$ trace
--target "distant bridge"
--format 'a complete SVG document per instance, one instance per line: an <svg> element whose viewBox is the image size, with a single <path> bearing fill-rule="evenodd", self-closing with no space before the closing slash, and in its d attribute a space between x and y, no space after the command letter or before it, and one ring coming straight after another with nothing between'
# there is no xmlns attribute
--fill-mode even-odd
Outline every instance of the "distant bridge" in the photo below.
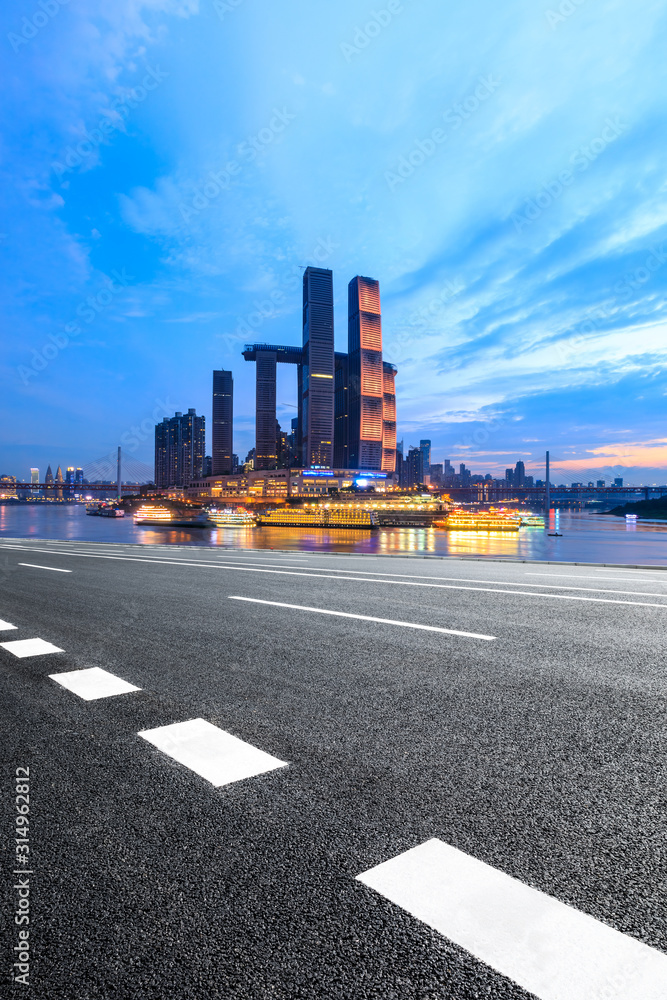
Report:
<svg viewBox="0 0 667 1000"><path fill-rule="evenodd" d="M440 494L446 494L458 499L478 500L488 502L515 499L538 499L546 500L546 486L518 487L508 485L485 483L472 484L466 487L438 488L436 492ZM648 500L651 494L661 497L667 494L667 485L659 486L615 486L603 487L581 486L558 486L550 485L550 499L566 499L583 500L604 496L617 495L621 498L625 496L641 497Z"/></svg>
<svg viewBox="0 0 667 1000"><path fill-rule="evenodd" d="M117 492L117 483L104 484L58 483L18 483L0 483L0 489L4 492L18 491L39 492L57 492L69 495L106 492L105 493ZM141 484L122 484L122 493L138 493Z"/></svg>

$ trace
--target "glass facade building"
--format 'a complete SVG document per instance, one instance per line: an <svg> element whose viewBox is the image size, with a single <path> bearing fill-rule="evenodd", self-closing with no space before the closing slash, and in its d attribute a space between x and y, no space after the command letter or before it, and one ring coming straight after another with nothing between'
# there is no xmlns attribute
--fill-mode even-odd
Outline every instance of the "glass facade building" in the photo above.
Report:
<svg viewBox="0 0 667 1000"><path fill-rule="evenodd" d="M213 370L212 399L212 440L211 475L224 475L233 473L233 379L231 371L219 370Z"/></svg>
<svg viewBox="0 0 667 1000"><path fill-rule="evenodd" d="M205 451L205 416L197 416L195 409L189 409L186 415L178 411L173 418L165 418L155 429L155 483L158 488L164 488L187 485L191 480L201 478L203 471Z"/></svg>

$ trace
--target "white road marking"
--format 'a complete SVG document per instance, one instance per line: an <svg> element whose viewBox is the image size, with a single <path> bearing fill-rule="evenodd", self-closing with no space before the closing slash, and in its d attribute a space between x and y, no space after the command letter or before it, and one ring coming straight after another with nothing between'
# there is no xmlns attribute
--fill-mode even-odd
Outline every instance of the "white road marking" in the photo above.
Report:
<svg viewBox="0 0 667 1000"><path fill-rule="evenodd" d="M148 558L114 555L101 555L77 552L63 552L64 555L79 557L161 565L193 567L211 569L223 569L244 572L305 577L318 579L346 580L353 582L381 583L389 585L418 587L486 593L495 593L555 600L601 603L629 606L635 606L667 609L667 603L655 603L643 601L631 601L571 595L536 593L521 591L502 590L498 586L486 587L418 582L383 578L378 580L367 577L337 576L323 573L291 571L275 569L262 569L245 565L234 565L230 563L218 563ZM606 593L623 593L616 591L600 591ZM12 546L0 546L8 548Z"/></svg>
<svg viewBox="0 0 667 1000"><path fill-rule="evenodd" d="M4 621L0 620L0 631L17 629L17 626Z"/></svg>
<svg viewBox="0 0 667 1000"><path fill-rule="evenodd" d="M667 954L662 953L434 838L357 876L360 881L411 914L541 1000L663 1000L667 994Z"/></svg>
<svg viewBox="0 0 667 1000"><path fill-rule="evenodd" d="M35 568L45 570L55 571L63 573L70 573L73 571L68 569L63 569L55 567L49 567L33 564L22 563L18 563L19 567L20 566L31 568Z"/></svg>
<svg viewBox="0 0 667 1000"><path fill-rule="evenodd" d="M602 579L606 582L648 582L656 584L667 584L667 577L663 577L658 573L653 577L612 577L588 576L580 574L545 573L541 572L526 572L525 575L530 576L548 576L554 578L575 578L581 580L598 580Z"/></svg>
<svg viewBox="0 0 667 1000"><path fill-rule="evenodd" d="M238 596L230 596L229 599L311 612L327 615L342 617L429 631L489 641L494 641L498 637L462 631L427 625L363 615L299 605L270 601Z"/></svg>
<svg viewBox="0 0 667 1000"><path fill-rule="evenodd" d="M98 667L84 669L49 675L50 679L87 701L94 700L136 691L141 689L110 673Z"/></svg>
<svg viewBox="0 0 667 1000"><path fill-rule="evenodd" d="M201 776L217 787L283 767L288 764L228 733L201 718L139 732L140 736L169 756Z"/></svg>
<svg viewBox="0 0 667 1000"><path fill-rule="evenodd" d="M570 585L558 585L543 583L533 583L489 580L465 577L429 576L422 574L409 574L398 571L392 574L375 571L340 569L313 566L308 568L310 573L348 573L355 574L354 578L342 576L338 577L326 576L333 579L355 579L359 577L378 577L389 578L387 582L401 583L405 580L419 580L426 581L423 586L437 586L437 581L446 581L463 583L488 584L495 586L521 587L522 586L573 591L573 590L591 593L616 594L627 596L644 596L667 597L667 593L657 593L611 590L599 587L593 588ZM254 565L278 568L281 564L276 563L264 563L253 560ZM386 582L383 580L363 580L359 582ZM241 568L243 564L233 568ZM296 565L288 563L288 566Z"/></svg>
<svg viewBox="0 0 667 1000"><path fill-rule="evenodd" d="M31 639L19 640L1 643L0 646L10 652L17 657L21 658L46 654L64 652L62 649L40 638L35 638Z"/></svg>

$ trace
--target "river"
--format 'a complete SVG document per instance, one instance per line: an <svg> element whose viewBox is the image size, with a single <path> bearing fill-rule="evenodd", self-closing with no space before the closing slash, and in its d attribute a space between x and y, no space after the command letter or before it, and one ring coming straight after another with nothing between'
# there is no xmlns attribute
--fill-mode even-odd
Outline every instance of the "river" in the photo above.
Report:
<svg viewBox="0 0 667 1000"><path fill-rule="evenodd" d="M199 529L167 529L135 526L131 517L115 519L86 516L84 505L66 504L0 505L0 537L162 545L171 544L215 547L387 554L428 554L444 556L485 556L497 558L647 565L667 565L667 522L642 521L632 524L620 518L581 511L551 511L549 529L523 528L517 533L450 532L440 529L390 527L370 532L338 529L296 529L283 527ZM562 537L550 537L548 532L556 529Z"/></svg>

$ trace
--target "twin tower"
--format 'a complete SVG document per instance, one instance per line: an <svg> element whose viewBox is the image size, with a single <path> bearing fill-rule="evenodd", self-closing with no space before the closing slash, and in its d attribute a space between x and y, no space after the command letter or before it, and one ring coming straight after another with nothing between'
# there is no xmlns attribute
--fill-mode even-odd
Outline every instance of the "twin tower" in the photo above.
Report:
<svg viewBox="0 0 667 1000"><path fill-rule="evenodd" d="M246 345L243 357L256 363L256 436L255 469L273 469L277 464L276 423L276 367L278 363L294 364L297 369L298 401L297 450L303 468L348 469L394 473L396 458L396 434L395 367L383 361L379 281L357 275L348 285L348 353L334 351L333 271L307 266L303 276L303 338L301 348L260 344Z"/></svg>

